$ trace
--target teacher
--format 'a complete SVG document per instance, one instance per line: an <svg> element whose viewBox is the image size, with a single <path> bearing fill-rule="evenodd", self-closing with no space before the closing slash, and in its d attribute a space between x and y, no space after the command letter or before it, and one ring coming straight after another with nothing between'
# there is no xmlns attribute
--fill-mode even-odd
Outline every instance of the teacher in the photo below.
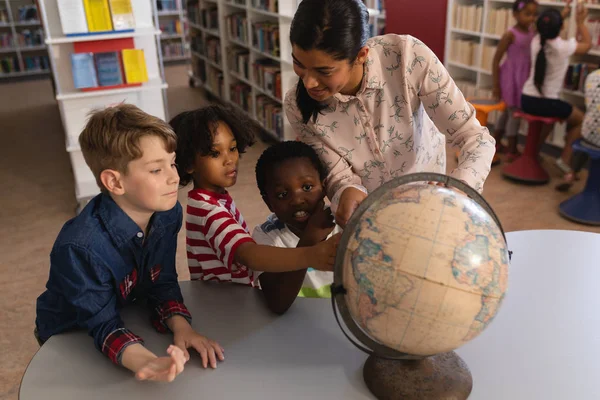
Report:
<svg viewBox="0 0 600 400"><path fill-rule="evenodd" d="M295 74L299 76L298 82L285 96L286 115L299 140L311 145L318 153L328 172L325 185L338 224L345 226L355 209L368 193L395 177L417 172L446 173L446 142L461 150L458 167L449 174L481 192L495 152L495 141L476 119L474 109L466 100L442 64L425 44L412 36L391 34L369 38L369 12L361 0L302 0L293 19L290 34Z"/></svg>

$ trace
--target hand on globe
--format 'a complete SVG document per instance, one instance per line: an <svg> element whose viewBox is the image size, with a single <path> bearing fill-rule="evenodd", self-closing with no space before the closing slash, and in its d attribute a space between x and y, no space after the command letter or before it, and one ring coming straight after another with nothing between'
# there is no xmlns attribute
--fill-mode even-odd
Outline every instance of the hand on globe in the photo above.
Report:
<svg viewBox="0 0 600 400"><path fill-rule="evenodd" d="M343 191L339 201L339 204L335 215L335 219L336 223L342 227L345 227L354 212L358 207L363 200L367 197L367 194L358 189L352 187L348 187Z"/></svg>
<svg viewBox="0 0 600 400"><path fill-rule="evenodd" d="M309 264L311 268L323 271L333 271L337 249L337 247L341 238L341 233L338 233L327 240L323 241L312 247L308 248L307 256L309 257Z"/></svg>

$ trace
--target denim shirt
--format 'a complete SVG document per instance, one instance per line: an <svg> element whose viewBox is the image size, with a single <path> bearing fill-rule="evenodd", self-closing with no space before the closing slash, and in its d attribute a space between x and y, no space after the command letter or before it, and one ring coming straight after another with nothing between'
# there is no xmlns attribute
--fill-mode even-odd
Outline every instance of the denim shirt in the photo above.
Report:
<svg viewBox="0 0 600 400"><path fill-rule="evenodd" d="M50 272L45 292L37 298L37 311L36 326L40 340L44 341L53 335L73 329L85 329L94 339L95 346L115 363L120 364L123 350L130 344L143 342L141 338L125 328L120 315L120 309L136 300L145 300L152 312L152 325L161 332L169 331L164 321L174 315L182 315L189 321L191 317L184 304L177 278L175 263L178 233L182 224L182 206L178 203L169 211L154 213L149 224L149 233L147 239L134 221L106 194L100 194L90 201L80 214L66 223L58 235L50 256Z"/></svg>

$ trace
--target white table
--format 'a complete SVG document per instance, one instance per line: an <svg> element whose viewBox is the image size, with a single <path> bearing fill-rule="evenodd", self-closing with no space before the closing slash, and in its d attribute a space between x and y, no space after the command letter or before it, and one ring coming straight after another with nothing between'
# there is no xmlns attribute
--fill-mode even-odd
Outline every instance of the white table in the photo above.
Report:
<svg viewBox="0 0 600 400"><path fill-rule="evenodd" d="M92 339L84 333L71 333L52 337L37 353L27 368L20 390L20 399L62 400L67 399L257 399L373 399L362 380L362 365L367 357L348 342L334 321L329 300L299 298L285 316L275 317L266 310L257 291L243 287L183 282L182 287L186 302L194 317L194 327L204 334L218 340L226 350L226 360L215 370L202 370L198 356L193 356L183 373L171 384L136 382L129 371L114 366L93 347ZM458 351L473 372L474 387L470 399L492 400L567 399L600 399L600 369L596 365L600 353L600 234L565 231L525 231L508 233L509 248L514 251L509 281L509 291L498 316L484 333ZM123 315L127 326L145 338L147 347L161 354L169 343L169 335L154 334L145 317L128 310Z"/></svg>

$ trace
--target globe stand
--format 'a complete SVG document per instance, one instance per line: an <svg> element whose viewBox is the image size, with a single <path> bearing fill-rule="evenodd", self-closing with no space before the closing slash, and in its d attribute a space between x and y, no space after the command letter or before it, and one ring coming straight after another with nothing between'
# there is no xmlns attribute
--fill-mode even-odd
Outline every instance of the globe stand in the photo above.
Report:
<svg viewBox="0 0 600 400"><path fill-rule="evenodd" d="M465 362L454 352L449 352L415 360L393 360L381 358L374 355L369 356L363 368L363 377L367 386L376 398L380 400L408 400L443 399L462 400L467 399L472 389L473 383L470 371Z"/></svg>

